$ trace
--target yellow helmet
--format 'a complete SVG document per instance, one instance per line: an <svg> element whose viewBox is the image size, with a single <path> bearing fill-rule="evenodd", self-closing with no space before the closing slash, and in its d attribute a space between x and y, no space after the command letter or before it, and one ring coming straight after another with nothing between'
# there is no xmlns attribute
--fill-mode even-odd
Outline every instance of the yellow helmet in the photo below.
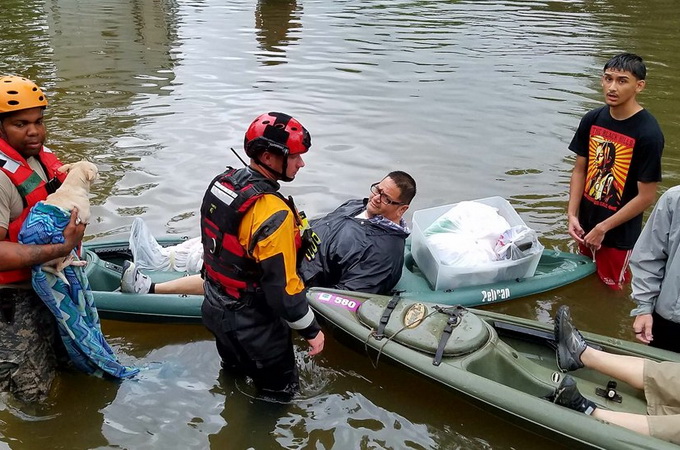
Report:
<svg viewBox="0 0 680 450"><path fill-rule="evenodd" d="M2 76L0 79L0 113L4 113L22 110L37 107L47 107L47 98L40 88L33 82L25 78L17 76Z"/></svg>

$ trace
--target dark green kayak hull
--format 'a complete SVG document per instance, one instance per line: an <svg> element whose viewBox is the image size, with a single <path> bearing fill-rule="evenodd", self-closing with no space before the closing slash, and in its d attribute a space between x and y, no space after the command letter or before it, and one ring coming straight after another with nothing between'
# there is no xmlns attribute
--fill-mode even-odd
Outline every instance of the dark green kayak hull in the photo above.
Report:
<svg viewBox="0 0 680 450"><path fill-rule="evenodd" d="M131 258L128 241L91 241L84 244L88 264L86 270L95 298L95 303L102 318L118 320L189 323L200 323L202 296L124 294L118 291L123 261ZM403 297L428 302L473 306L509 300L554 289L580 279L594 272L594 264L588 259L580 255L550 250L544 250L534 277L507 281L479 286L459 288L452 291L433 291L425 278L414 263L407 245L403 275L396 288L403 292ZM165 281L182 276L179 272L149 272L155 282ZM158 239L163 246L177 244L181 239Z"/></svg>
<svg viewBox="0 0 680 450"><path fill-rule="evenodd" d="M440 364L434 364L442 333L451 316L437 311L432 303L413 306L418 303L408 299L401 299L389 317L384 331L379 333L379 326L390 297L313 288L306 294L312 307L325 323L325 330L351 336L361 350L374 361L389 358L464 395L467 399L486 408L491 408L502 416L555 439L569 448L646 449L672 449L678 446L599 421L589 416L556 405L543 398L553 392L564 376L556 365L552 325L486 311L444 306L458 317L446 344ZM619 381L616 390L622 398L621 404L596 394L596 388L606 388L610 378L588 369L581 369L570 373L577 381L580 391L603 408L640 414L646 414L646 403L642 392ZM634 343L583 332L588 343L614 353L680 362L680 355ZM409 328L407 318L415 317L418 309L423 309L425 317L417 326ZM377 365L376 370L399 370L387 365Z"/></svg>

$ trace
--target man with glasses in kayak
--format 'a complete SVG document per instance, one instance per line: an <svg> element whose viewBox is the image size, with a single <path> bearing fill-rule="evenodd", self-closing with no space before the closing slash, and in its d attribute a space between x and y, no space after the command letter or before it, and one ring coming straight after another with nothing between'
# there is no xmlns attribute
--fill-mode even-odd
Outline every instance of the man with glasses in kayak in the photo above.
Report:
<svg viewBox="0 0 680 450"><path fill-rule="evenodd" d="M416 182L410 175L402 171L392 171L379 182L371 184L368 198L349 200L324 217L312 221L311 226L317 239L317 252L314 258L303 258L299 272L307 285L371 293L389 294L400 279L404 260L404 248L409 232L403 217L416 193ZM199 275L184 277L164 283L153 284L149 277L129 263L122 278L121 288L123 292L203 295L203 281Z"/></svg>
<svg viewBox="0 0 680 450"><path fill-rule="evenodd" d="M348 201L326 216L313 222L313 229L320 238L319 253L315 259L302 261L301 273L306 282L312 286L320 286L353 291L386 294L390 292L400 279L404 260L404 250L405 240L409 233L403 217L416 193L416 184L411 176L401 171L392 171L378 183L371 184L369 198Z"/></svg>
<svg viewBox="0 0 680 450"><path fill-rule="evenodd" d="M63 231L64 239L62 244L26 245L18 243L18 235L31 207L58 188L66 175L56 171L62 164L51 151L44 146L46 129L42 116L47 105L46 96L34 82L18 76L2 76L0 80L0 390L8 391L20 400L27 402L43 402L48 396L58 363L69 361L59 335L55 318L31 286L31 267L69 254L82 240L86 224L76 224L77 208L72 211L70 222Z"/></svg>

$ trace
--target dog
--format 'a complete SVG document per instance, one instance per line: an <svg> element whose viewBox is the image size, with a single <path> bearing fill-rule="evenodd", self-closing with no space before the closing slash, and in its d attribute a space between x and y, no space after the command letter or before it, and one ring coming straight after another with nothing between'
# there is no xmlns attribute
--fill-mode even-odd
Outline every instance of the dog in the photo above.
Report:
<svg viewBox="0 0 680 450"><path fill-rule="evenodd" d="M67 173L65 180L55 192L49 195L43 203L59 207L65 210L72 211L74 207L79 211L76 220L76 224L83 223L88 224L90 217L90 211L89 194L91 185L98 177L98 169L96 165L86 160L82 160L75 163L63 165L57 170L61 173ZM67 284L69 284L63 272L64 268L70 265L82 267L86 265L87 261L74 260L73 254L67 256L54 259L43 264L43 270L53 274L58 277Z"/></svg>
<svg viewBox="0 0 680 450"><path fill-rule="evenodd" d="M76 207L78 211L77 223L88 223L90 215L89 193L92 182L98 178L98 169L96 165L86 160L83 160L75 163L62 165L57 171L61 173L67 173L66 179L56 191L48 196L44 202L50 205L57 206L69 211Z"/></svg>

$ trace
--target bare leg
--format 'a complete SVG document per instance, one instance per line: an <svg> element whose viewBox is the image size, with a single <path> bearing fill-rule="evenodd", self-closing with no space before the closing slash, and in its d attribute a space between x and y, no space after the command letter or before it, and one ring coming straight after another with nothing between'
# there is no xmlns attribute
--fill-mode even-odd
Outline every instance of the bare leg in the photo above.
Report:
<svg viewBox="0 0 680 450"><path fill-rule="evenodd" d="M199 295L204 295L203 281L200 274L196 274L161 283L157 283L155 286L155 294L176 294Z"/></svg>
<svg viewBox="0 0 680 450"><path fill-rule="evenodd" d="M636 388L643 389L643 379L644 359L638 357L619 355L609 353L597 350L591 347L587 347L581 355L581 360L585 366L607 375L617 378Z"/></svg>
<svg viewBox="0 0 680 450"><path fill-rule="evenodd" d="M646 435L650 434L648 421L646 415L635 414L608 410L597 408L593 411L592 416L596 418L637 432Z"/></svg>

